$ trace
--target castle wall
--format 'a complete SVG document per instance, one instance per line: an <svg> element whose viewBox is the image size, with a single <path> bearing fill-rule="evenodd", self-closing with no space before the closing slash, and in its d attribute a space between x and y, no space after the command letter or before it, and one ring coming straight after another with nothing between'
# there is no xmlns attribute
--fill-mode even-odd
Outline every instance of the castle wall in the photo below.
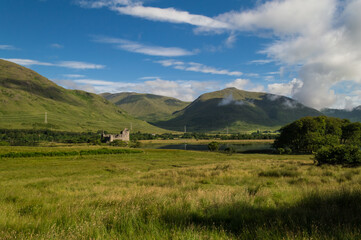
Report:
<svg viewBox="0 0 361 240"><path fill-rule="evenodd" d="M130 132L126 127L124 130L119 133L121 134L114 134L116 135L110 134L102 134L102 138L104 139L108 139L108 142L113 142L114 140L129 141L130 139Z"/></svg>

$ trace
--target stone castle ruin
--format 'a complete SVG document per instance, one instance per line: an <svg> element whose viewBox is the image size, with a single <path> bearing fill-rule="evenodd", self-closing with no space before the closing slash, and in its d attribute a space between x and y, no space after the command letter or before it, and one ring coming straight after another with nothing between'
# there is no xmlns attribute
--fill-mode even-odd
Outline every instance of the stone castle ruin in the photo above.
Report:
<svg viewBox="0 0 361 240"><path fill-rule="evenodd" d="M103 133L101 137L102 137L103 141L109 142L113 142L114 140L129 141L130 139L130 132L126 127L124 130L119 133L121 134L105 134Z"/></svg>

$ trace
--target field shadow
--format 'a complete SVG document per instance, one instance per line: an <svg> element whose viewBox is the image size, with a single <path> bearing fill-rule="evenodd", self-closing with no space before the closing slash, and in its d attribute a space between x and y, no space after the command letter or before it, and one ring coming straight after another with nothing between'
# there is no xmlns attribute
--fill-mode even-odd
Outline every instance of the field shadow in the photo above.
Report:
<svg viewBox="0 0 361 240"><path fill-rule="evenodd" d="M192 226L198 226L202 228L221 229L236 236L245 237L248 239L264 239L283 238L285 234L289 234L303 238L308 238L313 236L323 239L347 239L352 236L352 238L361 236L361 191L341 191L327 194L319 193L313 193L304 198L292 206L276 207L269 208L265 207L254 207L247 203L242 202L225 205L216 205L196 211L184 211L170 210L163 215L163 219L170 227L175 226L185 228Z"/></svg>

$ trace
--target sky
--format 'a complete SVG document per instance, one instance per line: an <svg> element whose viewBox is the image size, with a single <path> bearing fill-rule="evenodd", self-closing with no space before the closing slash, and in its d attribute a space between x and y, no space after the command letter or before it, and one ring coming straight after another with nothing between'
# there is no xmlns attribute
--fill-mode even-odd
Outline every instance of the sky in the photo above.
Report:
<svg viewBox="0 0 361 240"><path fill-rule="evenodd" d="M186 101L192 101L204 93L230 87L235 87L242 90L272 93L291 97L310 107L318 108L342 108L351 109L361 104L361 13L361 0L198 0L138 0L0 0L0 58L17 63L34 70L65 88L79 89L96 93L139 92L170 96Z"/></svg>

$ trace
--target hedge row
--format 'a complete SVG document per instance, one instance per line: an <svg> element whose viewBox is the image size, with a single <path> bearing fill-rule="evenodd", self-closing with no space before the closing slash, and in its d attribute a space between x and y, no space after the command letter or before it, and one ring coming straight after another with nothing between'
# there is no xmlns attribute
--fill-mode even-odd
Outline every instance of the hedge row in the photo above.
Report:
<svg viewBox="0 0 361 240"><path fill-rule="evenodd" d="M138 153L142 153L142 151L140 150L128 149L109 149L103 148L101 149L92 150L70 151L65 151L43 152L12 152L0 155L1 158L9 158L30 157L43 157L64 156L75 156L80 155L78 156L89 155L94 155L115 154L123 154Z"/></svg>

